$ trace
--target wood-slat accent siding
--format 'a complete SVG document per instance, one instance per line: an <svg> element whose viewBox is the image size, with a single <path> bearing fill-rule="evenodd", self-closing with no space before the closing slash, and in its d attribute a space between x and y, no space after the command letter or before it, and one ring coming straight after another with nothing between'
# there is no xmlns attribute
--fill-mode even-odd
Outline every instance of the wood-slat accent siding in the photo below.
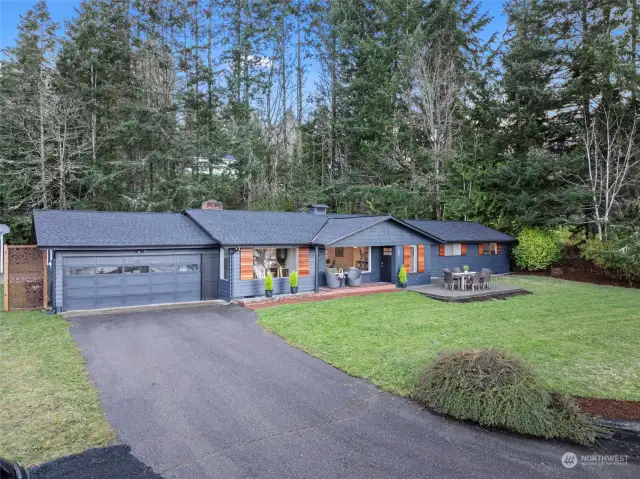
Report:
<svg viewBox="0 0 640 479"><path fill-rule="evenodd" d="M298 266L299 270L298 272L299 276L309 276L310 272L309 253L309 247L299 247L298 250Z"/></svg>
<svg viewBox="0 0 640 479"><path fill-rule="evenodd" d="M253 250L249 248L244 248L240 250L240 280L253 280Z"/></svg>
<svg viewBox="0 0 640 479"><path fill-rule="evenodd" d="M461 255L463 255L463 256L467 254L467 245L464 243L462 243L461 246Z"/></svg>
<svg viewBox="0 0 640 479"><path fill-rule="evenodd" d="M497 246L497 254L501 254L502 252L502 244L498 243Z"/></svg>
<svg viewBox="0 0 640 479"><path fill-rule="evenodd" d="M418 245L417 251L418 255L417 265L418 267L418 272L420 273L424 272L425 258L425 250L424 245Z"/></svg>
<svg viewBox="0 0 640 479"><path fill-rule="evenodd" d="M403 263L407 272L410 272L411 265L410 262L410 246L408 245L404 245L403 252Z"/></svg>
<svg viewBox="0 0 640 479"><path fill-rule="evenodd" d="M483 247L483 243L478 243L478 255L481 256L484 254Z"/></svg>
<svg viewBox="0 0 640 479"><path fill-rule="evenodd" d="M439 247L439 256L445 256L445 246L444 244L440 244Z"/></svg>

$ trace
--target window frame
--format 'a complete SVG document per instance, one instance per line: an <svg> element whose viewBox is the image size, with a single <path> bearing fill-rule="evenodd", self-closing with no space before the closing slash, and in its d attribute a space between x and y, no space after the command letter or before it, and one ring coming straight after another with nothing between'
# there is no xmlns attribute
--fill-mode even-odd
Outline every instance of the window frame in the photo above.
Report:
<svg viewBox="0 0 640 479"><path fill-rule="evenodd" d="M343 247L325 246L325 259L327 255L327 250L332 249L334 250L334 258L340 257L335 254L335 252L338 248L344 251L345 248L349 248L353 250L357 250L357 253L359 256L361 248L367 248L367 256L368 270L363 270L358 268L362 274L370 274L372 271L372 247L363 245L361 246L347 246ZM384 254L383 248L380 248L380 255ZM357 259L356 263L361 260Z"/></svg>
<svg viewBox="0 0 640 479"><path fill-rule="evenodd" d="M409 274L413 274L418 273L418 245L409 245L410 249L410 269Z"/></svg>
<svg viewBox="0 0 640 479"><path fill-rule="evenodd" d="M229 259L229 252L228 248L221 248L220 269L219 273L221 281L222 280L228 280L228 267L229 266L225 267L225 261L226 259L228 265Z"/></svg>
<svg viewBox="0 0 640 479"><path fill-rule="evenodd" d="M482 247L482 254L485 255L498 255L498 243L496 242L486 242L478 244L481 249ZM492 245L494 246L492 249Z"/></svg>
<svg viewBox="0 0 640 479"><path fill-rule="evenodd" d="M293 250L295 260L295 264L293 269L289 268L288 276L280 278L273 277L274 280L281 279L288 279L290 274L294 269L297 273L299 269L299 246L255 246L250 248L252 255L252 269L255 276L255 250L274 249L274 257L277 258L277 249ZM264 278L255 278L250 279L246 279L245 281L264 281ZM265 272L265 276L266 278L267 269Z"/></svg>
<svg viewBox="0 0 640 479"><path fill-rule="evenodd" d="M444 256L447 257L458 256L462 256L462 243L460 242L454 242L450 243L446 243L445 245L444 252ZM451 253L449 254L448 255L447 248L448 250L447 246L451 248ZM457 248L459 248L459 253L455 253Z"/></svg>

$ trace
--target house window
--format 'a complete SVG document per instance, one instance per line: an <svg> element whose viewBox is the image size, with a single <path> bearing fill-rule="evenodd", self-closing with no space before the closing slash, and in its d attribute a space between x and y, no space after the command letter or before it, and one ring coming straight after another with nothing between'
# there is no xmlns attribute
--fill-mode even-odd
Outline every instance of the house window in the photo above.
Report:
<svg viewBox="0 0 640 479"><path fill-rule="evenodd" d="M481 254L488 255L494 255L498 254L498 247L497 243L482 243L478 246L481 248L482 252Z"/></svg>
<svg viewBox="0 0 640 479"><path fill-rule="evenodd" d="M417 245L410 245L410 273L416 273L418 270L418 260Z"/></svg>
<svg viewBox="0 0 640 479"><path fill-rule="evenodd" d="M326 248L326 267L331 268L342 269L346 272L350 268L357 268L366 273L371 272L371 266L370 262L371 254L371 247L365 246L360 247L352 247Z"/></svg>
<svg viewBox="0 0 640 479"><path fill-rule="evenodd" d="M446 243L445 246L444 250L445 256L458 256L462 255L462 244L460 243Z"/></svg>
<svg viewBox="0 0 640 479"><path fill-rule="evenodd" d="M229 256L228 249L226 248L222 248L222 259L220 262L220 279L226 280L228 279L227 275L229 260Z"/></svg>
<svg viewBox="0 0 640 479"><path fill-rule="evenodd" d="M392 256L393 254L393 248L391 247L384 247L383 250L383 255L386 256Z"/></svg>
<svg viewBox="0 0 640 479"><path fill-rule="evenodd" d="M269 271L274 278L281 278L288 277L290 272L297 269L297 260L298 256L297 248L255 248L253 251L253 279L264 279Z"/></svg>

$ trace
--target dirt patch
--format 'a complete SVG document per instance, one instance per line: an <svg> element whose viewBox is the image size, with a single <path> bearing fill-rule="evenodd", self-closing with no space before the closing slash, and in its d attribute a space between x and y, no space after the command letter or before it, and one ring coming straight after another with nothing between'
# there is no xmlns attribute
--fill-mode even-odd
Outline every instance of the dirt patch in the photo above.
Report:
<svg viewBox="0 0 640 479"><path fill-rule="evenodd" d="M574 397L582 411L591 415L609 419L628 420L636 420L640 421L640 401L632 401L594 398Z"/></svg>
<svg viewBox="0 0 640 479"><path fill-rule="evenodd" d="M577 257L572 257L555 264L548 270L542 271L520 272L515 272L512 274L521 275L528 275L550 277L552 276L559 279L602 285L632 288L640 288L640 282L631 283L625 279L617 277L599 267L588 260ZM555 269L560 269L563 273L559 276L550 274Z"/></svg>
<svg viewBox="0 0 640 479"><path fill-rule="evenodd" d="M154 473L152 469L131 455L130 447L125 445L118 445L102 448L90 449L82 453L61 458L33 468L29 471L31 479L66 479L70 478L79 479L110 478L127 479L163 479L160 475Z"/></svg>

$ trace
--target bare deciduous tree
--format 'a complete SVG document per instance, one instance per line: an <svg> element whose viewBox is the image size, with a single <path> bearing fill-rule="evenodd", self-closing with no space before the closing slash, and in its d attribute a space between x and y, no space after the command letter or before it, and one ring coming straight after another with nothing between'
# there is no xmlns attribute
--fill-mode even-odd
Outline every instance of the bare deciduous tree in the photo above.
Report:
<svg viewBox="0 0 640 479"><path fill-rule="evenodd" d="M439 219L442 214L441 199L442 169L444 162L451 158L456 130L456 120L455 113L459 104L462 88L461 75L453 57L442 42L436 41L426 46L417 46L413 59L413 66L410 73L410 104L413 110L411 117L414 127L425 134L429 138L434 170L433 177L436 200L436 215Z"/></svg>
<svg viewBox="0 0 640 479"><path fill-rule="evenodd" d="M630 191L629 187L640 181L640 158L637 138L636 137L639 114L635 111L630 122L628 116L603 104L600 113L593 114L590 125L586 120L580 134L585 151L585 158L588 176L578 185L588 190L591 202L592 222L596 225L600 241L606 239L608 227L614 212L626 199L625 194Z"/></svg>

